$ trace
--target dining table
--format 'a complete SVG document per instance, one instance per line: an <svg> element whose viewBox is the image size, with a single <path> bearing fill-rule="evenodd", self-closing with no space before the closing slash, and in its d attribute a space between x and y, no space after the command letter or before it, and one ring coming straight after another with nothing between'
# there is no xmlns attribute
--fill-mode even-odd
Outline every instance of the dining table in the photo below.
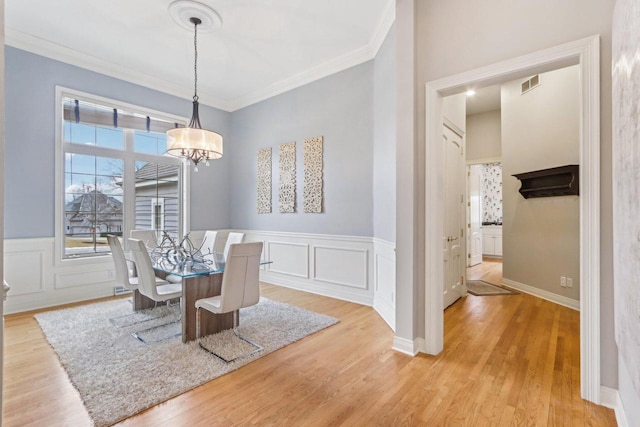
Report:
<svg viewBox="0 0 640 427"><path fill-rule="evenodd" d="M221 295L224 264L220 255L206 261L202 259L183 261L178 263L168 260L164 257L152 258L153 267L157 277L164 278L181 278L182 288L181 313L182 335L182 342L196 341L196 311L195 302L200 299ZM217 333L224 330L233 328L233 312L221 314L215 314L203 309L201 316L201 336ZM156 302L143 295L137 289L133 293L133 310L141 310L156 307ZM269 262L261 262L262 266ZM238 323L240 318L238 312Z"/></svg>

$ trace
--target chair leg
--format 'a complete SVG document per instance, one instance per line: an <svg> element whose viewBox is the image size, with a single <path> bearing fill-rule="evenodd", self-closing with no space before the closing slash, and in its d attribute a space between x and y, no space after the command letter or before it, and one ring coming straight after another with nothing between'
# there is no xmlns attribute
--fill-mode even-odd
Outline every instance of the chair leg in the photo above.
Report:
<svg viewBox="0 0 640 427"><path fill-rule="evenodd" d="M150 344L162 341L178 336L182 335L181 331L176 334L163 338L159 340L149 341L145 341L140 335L140 334L172 324L176 323L180 323L182 318L182 314L180 310L179 318L174 321L150 328L132 333L132 336L139 340L141 342L145 344ZM179 305L181 308L182 300L182 296L179 300ZM170 307L168 300L167 302L167 307ZM157 300L156 303L157 306Z"/></svg>
<svg viewBox="0 0 640 427"><path fill-rule="evenodd" d="M252 355L263 350L264 347L245 337L240 334L238 330L238 312L237 310L233 312L233 331L236 336L240 339L246 342L255 347L255 349L251 351L242 354L232 359L227 359L223 357L211 350L207 348L202 344L200 334L200 311L199 307L196 311L196 336L199 346L204 350L226 363L230 363L241 358L247 357Z"/></svg>
<svg viewBox="0 0 640 427"><path fill-rule="evenodd" d="M118 328L126 327L141 323L147 322L159 319L166 316L155 316L148 319L143 320L131 323L131 324L121 326L117 326L117 320L119 319L136 315L138 313L135 311L132 313L128 314L109 319L112 324L113 325ZM144 309L147 310L153 310L158 307L158 303L156 300L154 303L154 307L150 309ZM127 300L132 304L133 304L132 298ZM167 301L168 308L170 308L169 301ZM179 303L180 305L182 300L181 298ZM181 312L179 318L181 320Z"/></svg>
<svg viewBox="0 0 640 427"><path fill-rule="evenodd" d="M131 317L136 315L136 312L124 315L109 319L112 325L117 328L122 328L127 327L138 324L143 323L162 318L163 316L152 317L148 319L143 320L134 322L130 324L127 324L120 326L117 325L117 321L120 319L127 317Z"/></svg>
<svg viewBox="0 0 640 427"><path fill-rule="evenodd" d="M196 309L196 338L198 341L199 343L200 335L200 331L201 325L200 327L201 315L200 309L198 306Z"/></svg>

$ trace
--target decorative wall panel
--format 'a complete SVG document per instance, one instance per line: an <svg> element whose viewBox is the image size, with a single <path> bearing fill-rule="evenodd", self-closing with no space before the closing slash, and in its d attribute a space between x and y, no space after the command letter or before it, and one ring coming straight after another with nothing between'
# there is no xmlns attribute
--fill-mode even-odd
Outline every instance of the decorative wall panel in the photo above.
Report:
<svg viewBox="0 0 640 427"><path fill-rule="evenodd" d="M268 244L269 258L273 263L268 266L270 271L291 276L300 277L305 279L309 277L309 244L281 241L277 241L269 240Z"/></svg>
<svg viewBox="0 0 640 427"><path fill-rule="evenodd" d="M296 191L296 142L291 142L280 145L279 156L279 211L282 213L291 213L295 212Z"/></svg>
<svg viewBox="0 0 640 427"><path fill-rule="evenodd" d="M314 245L313 250L313 279L337 285L363 289L367 289L368 283L368 267L369 251L362 249ZM354 266L359 266L362 268L354 268Z"/></svg>
<svg viewBox="0 0 640 427"><path fill-rule="evenodd" d="M257 214L267 213L271 213L272 209L272 148L258 149L257 156Z"/></svg>
<svg viewBox="0 0 640 427"><path fill-rule="evenodd" d="M112 275L112 269L103 269L103 270L84 272L75 271L71 272L59 272L54 275L54 287L56 290L84 286L93 286L104 283L113 283L113 278L109 276Z"/></svg>
<svg viewBox="0 0 640 427"><path fill-rule="evenodd" d="M43 269L44 259L44 252L40 251L31 251L11 252L5 251L4 260L4 278L11 287L10 295L25 295L44 291Z"/></svg>
<svg viewBox="0 0 640 427"><path fill-rule="evenodd" d="M321 213L323 201L323 136L304 140L304 179L303 202L303 211L309 213Z"/></svg>
<svg viewBox="0 0 640 427"><path fill-rule="evenodd" d="M269 283L367 305L372 305L374 296L373 290L374 240L378 242L377 246L391 259L395 259L395 244L368 237L250 230L237 230L245 233L245 241L265 241L263 253L271 263L264 266L260 273L260 280ZM385 292L384 298L379 298L378 307L384 307L386 319L395 320L395 303L393 303L395 288L395 272L387 272L383 279L394 278L381 287Z"/></svg>

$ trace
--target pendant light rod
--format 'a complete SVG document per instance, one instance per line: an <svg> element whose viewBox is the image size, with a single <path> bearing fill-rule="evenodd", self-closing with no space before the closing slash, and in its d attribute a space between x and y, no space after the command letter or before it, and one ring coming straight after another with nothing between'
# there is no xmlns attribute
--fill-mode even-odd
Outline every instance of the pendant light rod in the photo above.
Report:
<svg viewBox="0 0 640 427"><path fill-rule="evenodd" d="M188 127L194 128L201 129L201 125L199 117L199 98L197 94L197 87L198 79L197 68L198 54L197 35L198 25L200 25L202 21L196 17L192 17L188 20L194 24L194 90L193 103L192 116Z"/></svg>
<svg viewBox="0 0 640 427"><path fill-rule="evenodd" d="M197 74L197 63L198 59L197 32L198 26L203 22L199 18L195 17L191 17L190 20L194 25L194 53L195 51L194 60L194 98L193 96L194 101L198 101L197 88L197 81L198 83Z"/></svg>
<svg viewBox="0 0 640 427"><path fill-rule="evenodd" d="M195 171L199 171L197 167L201 161L208 167L210 160L221 159L223 152L223 137L218 133L202 129L199 116L198 75L198 30L201 25L205 31L221 26L221 21L219 15L209 7L193 1L185 0L178 0L171 4L169 8L171 14L180 26L188 28L193 24L194 36L194 89L192 115L188 127L177 127L167 131L167 149L166 154L182 158L186 161L194 164Z"/></svg>

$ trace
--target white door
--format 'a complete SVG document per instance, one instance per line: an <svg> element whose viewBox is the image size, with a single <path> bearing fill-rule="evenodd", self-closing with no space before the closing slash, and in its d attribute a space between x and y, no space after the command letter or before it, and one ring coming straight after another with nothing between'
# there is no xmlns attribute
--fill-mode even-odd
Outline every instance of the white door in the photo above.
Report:
<svg viewBox="0 0 640 427"><path fill-rule="evenodd" d="M444 308L450 305L463 295L463 279L465 263L464 259L465 253L463 246L465 214L464 203L464 185L465 165L463 154L462 138L448 128L443 126L443 135L445 163L444 189L445 207L445 218L443 243L444 251L444 288L443 292Z"/></svg>
<svg viewBox="0 0 640 427"><path fill-rule="evenodd" d="M482 263L483 244L482 239L482 231L481 227L482 221L481 198L481 190L482 164L469 165L467 177L468 189L468 221L467 266L473 266Z"/></svg>

